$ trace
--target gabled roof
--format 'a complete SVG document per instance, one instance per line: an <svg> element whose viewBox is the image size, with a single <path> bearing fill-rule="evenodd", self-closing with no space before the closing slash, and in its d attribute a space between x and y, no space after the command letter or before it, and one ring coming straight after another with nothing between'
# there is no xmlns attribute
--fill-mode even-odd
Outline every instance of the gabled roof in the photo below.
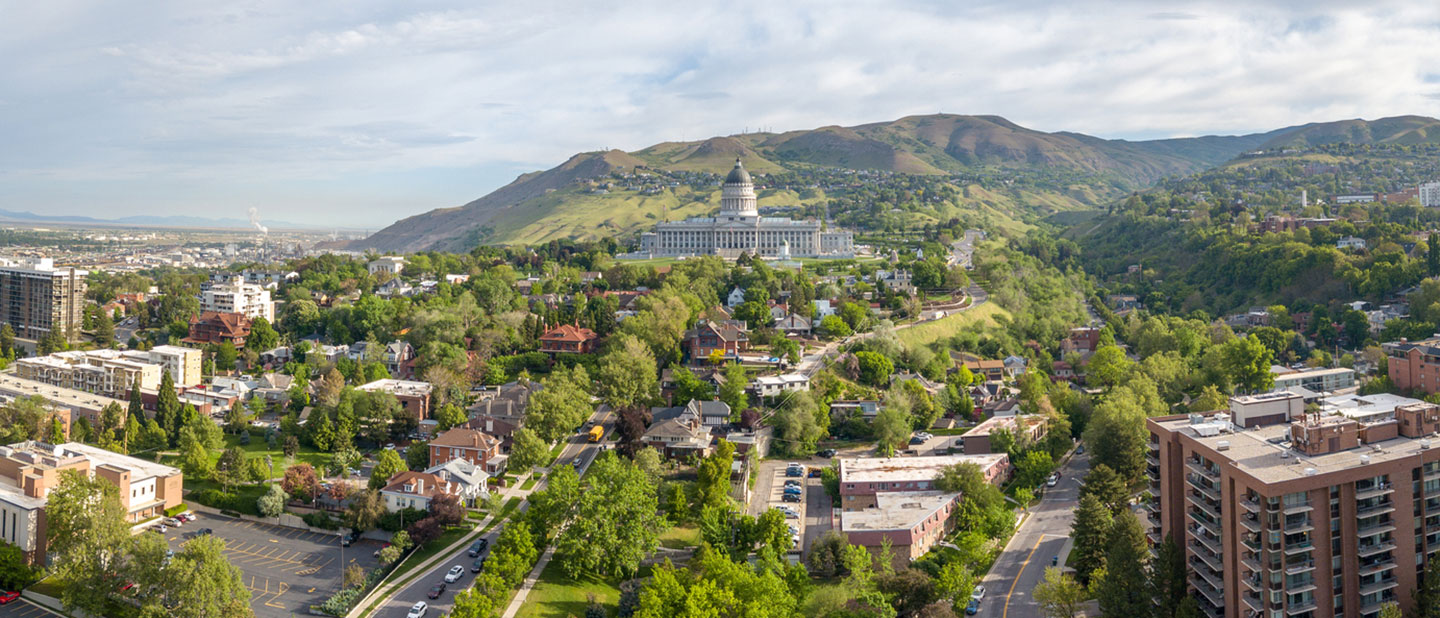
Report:
<svg viewBox="0 0 1440 618"><path fill-rule="evenodd" d="M412 495L430 498L442 493L448 493L448 483L437 475L425 472L418 472L406 470L399 473L392 478L382 490L382 492ZM406 485L411 486L407 491Z"/></svg>
<svg viewBox="0 0 1440 618"><path fill-rule="evenodd" d="M575 326L570 324L562 324L545 332L539 340L544 341L571 342L582 343L597 339L598 335L592 330Z"/></svg>
<svg viewBox="0 0 1440 618"><path fill-rule="evenodd" d="M475 429L457 427L449 430L432 440L429 444L433 446L442 446L456 448L471 448L483 450L487 450L494 446L497 442L495 438Z"/></svg>

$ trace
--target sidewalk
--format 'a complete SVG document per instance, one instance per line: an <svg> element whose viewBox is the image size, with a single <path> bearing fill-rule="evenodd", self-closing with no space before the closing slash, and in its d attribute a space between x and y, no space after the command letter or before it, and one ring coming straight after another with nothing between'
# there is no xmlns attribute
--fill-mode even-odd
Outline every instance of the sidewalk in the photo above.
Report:
<svg viewBox="0 0 1440 618"><path fill-rule="evenodd" d="M501 618L514 618L530 592L536 584L541 573L552 558L555 551L555 543L551 543L547 547L512 599Z"/></svg>

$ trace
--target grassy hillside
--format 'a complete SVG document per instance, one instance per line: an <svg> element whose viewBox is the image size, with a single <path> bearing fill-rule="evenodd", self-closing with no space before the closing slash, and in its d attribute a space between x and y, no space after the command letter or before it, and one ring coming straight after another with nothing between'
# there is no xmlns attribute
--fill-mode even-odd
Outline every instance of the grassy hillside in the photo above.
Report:
<svg viewBox="0 0 1440 618"><path fill-rule="evenodd" d="M963 312L947 316L941 319L896 331L897 338L909 348L926 346L937 341L950 338L973 325L998 326L997 317L1002 316L1008 319L1010 316L1009 312L994 303L986 303Z"/></svg>

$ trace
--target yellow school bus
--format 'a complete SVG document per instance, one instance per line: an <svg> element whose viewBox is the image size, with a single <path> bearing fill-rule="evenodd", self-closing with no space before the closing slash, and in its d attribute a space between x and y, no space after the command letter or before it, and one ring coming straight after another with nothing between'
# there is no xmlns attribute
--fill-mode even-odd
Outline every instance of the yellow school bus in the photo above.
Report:
<svg viewBox="0 0 1440 618"><path fill-rule="evenodd" d="M598 443L604 437L604 426L596 424L598 425L593 426L588 433L588 441L591 443Z"/></svg>

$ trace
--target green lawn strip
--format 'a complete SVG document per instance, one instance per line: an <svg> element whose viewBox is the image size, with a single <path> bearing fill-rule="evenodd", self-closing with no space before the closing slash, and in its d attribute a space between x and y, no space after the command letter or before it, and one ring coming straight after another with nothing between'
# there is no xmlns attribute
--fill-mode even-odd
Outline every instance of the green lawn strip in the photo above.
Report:
<svg viewBox="0 0 1440 618"><path fill-rule="evenodd" d="M698 546L701 541L700 531L696 525L672 526L660 535L659 542L662 547L673 549L679 549Z"/></svg>
<svg viewBox="0 0 1440 618"><path fill-rule="evenodd" d="M422 564L442 550L453 544L458 540L475 531L473 528L452 528L443 532L441 537L414 552L407 560L392 572L389 579L395 579L401 577L418 565Z"/></svg>
<svg viewBox="0 0 1440 618"><path fill-rule="evenodd" d="M248 445L241 445L238 435L226 434L224 438L224 448L212 451L212 462L218 462L223 450L237 445L246 452L247 457L262 457L270 455L274 467L272 479L283 475L286 458L278 441L276 449L269 448L265 439L260 437L253 437ZM295 457L295 463L308 463L318 469L328 464L333 454L316 450L312 447L302 445ZM180 466L180 459L179 455L164 455L160 462L169 465Z"/></svg>
<svg viewBox="0 0 1440 618"><path fill-rule="evenodd" d="M532 475L522 484L521 489L527 491L533 488L537 482L537 478Z"/></svg>
<svg viewBox="0 0 1440 618"><path fill-rule="evenodd" d="M552 448L550 452L549 459L545 466L546 467L552 466L564 449L567 443L563 441L558 441Z"/></svg>
<svg viewBox="0 0 1440 618"><path fill-rule="evenodd" d="M571 616L584 616L592 593L597 601L609 608L617 607L620 593L618 587L626 578L604 579L591 576L585 576L577 580L568 577L557 560L552 559L541 573L534 588L530 592L516 614L517 618L567 618ZM650 567L642 567L637 577L649 577Z"/></svg>

